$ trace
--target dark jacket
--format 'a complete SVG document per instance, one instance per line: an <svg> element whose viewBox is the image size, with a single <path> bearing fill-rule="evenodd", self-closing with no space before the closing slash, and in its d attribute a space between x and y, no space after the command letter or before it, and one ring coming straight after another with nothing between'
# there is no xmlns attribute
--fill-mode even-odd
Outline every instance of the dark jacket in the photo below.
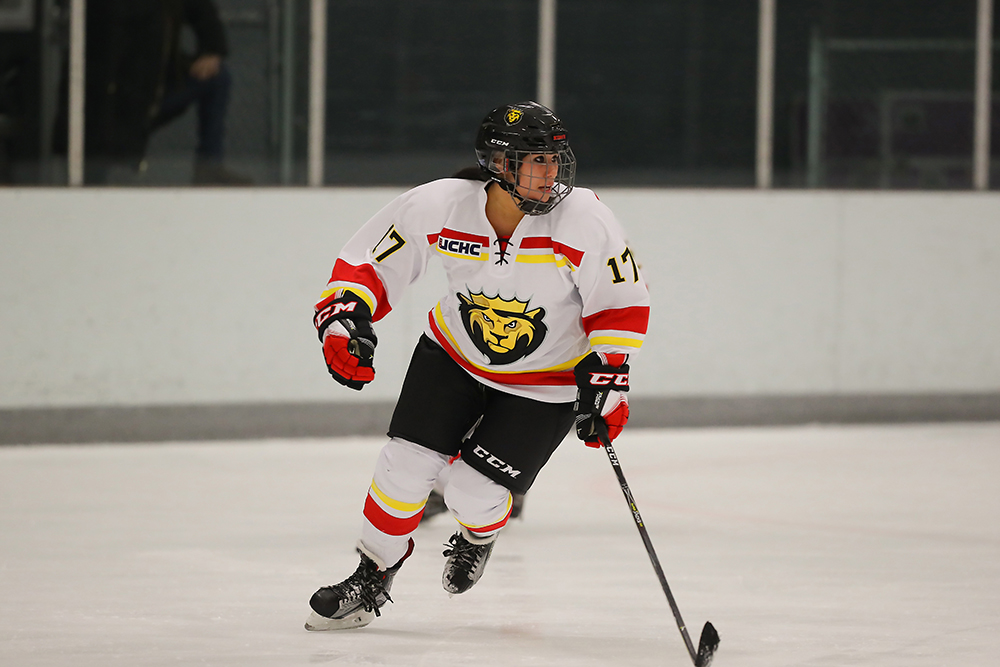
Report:
<svg viewBox="0 0 1000 667"><path fill-rule="evenodd" d="M85 132L85 149L88 158L102 158L118 162L138 162L142 158L165 91L182 80L194 59L203 54L227 55L228 51L224 29L217 9L212 0L88 0L87 6ZM196 37L197 51L194 55L180 52L180 36L184 25L190 26ZM56 129L56 149L65 151L67 130L64 103Z"/></svg>

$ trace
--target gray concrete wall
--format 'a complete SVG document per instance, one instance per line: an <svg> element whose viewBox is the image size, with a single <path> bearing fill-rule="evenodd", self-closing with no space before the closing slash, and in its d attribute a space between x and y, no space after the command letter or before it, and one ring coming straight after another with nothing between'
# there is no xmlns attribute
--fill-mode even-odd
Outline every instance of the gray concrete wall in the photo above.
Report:
<svg viewBox="0 0 1000 667"><path fill-rule="evenodd" d="M378 327L377 378L362 394L345 390L328 379L309 316L339 249L359 225L401 189L224 190L0 189L0 423L43 423L68 410L193 409L300 406L335 404L382 414L398 390L413 343L444 284L437 264ZM932 405L979 405L968 414L1000 414L1000 195L976 193L891 193L600 189L598 194L621 218L651 288L653 307L649 336L633 373L633 397L651 406L700 406L695 412L730 406L724 422L753 404L757 419L829 397L827 415L846 415L844 405L883 405L896 415L900 401L924 401L915 418Z"/></svg>

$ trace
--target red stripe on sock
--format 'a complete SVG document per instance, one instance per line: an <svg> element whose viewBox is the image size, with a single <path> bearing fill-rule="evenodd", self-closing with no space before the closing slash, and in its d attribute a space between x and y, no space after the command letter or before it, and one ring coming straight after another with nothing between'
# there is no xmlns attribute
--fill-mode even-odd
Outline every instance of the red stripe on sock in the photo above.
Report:
<svg viewBox="0 0 1000 667"><path fill-rule="evenodd" d="M389 535L398 536L408 535L417 528L423 513L423 509L413 516L406 518L398 518L386 513L369 494L366 500L363 515L378 530Z"/></svg>
<svg viewBox="0 0 1000 667"><path fill-rule="evenodd" d="M486 526L482 526L474 528L465 525L469 532L478 537L484 537L500 529L508 522L513 506L512 502L511 505L506 514L501 520L493 524Z"/></svg>

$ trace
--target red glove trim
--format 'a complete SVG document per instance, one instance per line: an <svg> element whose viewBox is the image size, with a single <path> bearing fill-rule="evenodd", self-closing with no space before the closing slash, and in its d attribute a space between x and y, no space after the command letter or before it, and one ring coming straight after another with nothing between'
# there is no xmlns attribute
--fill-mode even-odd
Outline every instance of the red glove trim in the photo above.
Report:
<svg viewBox="0 0 1000 667"><path fill-rule="evenodd" d="M623 400L619 402L617 406L602 417L607 427L609 439L613 442L621 433L627 423L629 416L629 406L627 400L623 395ZM604 445L598 439L584 441L587 446L598 448Z"/></svg>

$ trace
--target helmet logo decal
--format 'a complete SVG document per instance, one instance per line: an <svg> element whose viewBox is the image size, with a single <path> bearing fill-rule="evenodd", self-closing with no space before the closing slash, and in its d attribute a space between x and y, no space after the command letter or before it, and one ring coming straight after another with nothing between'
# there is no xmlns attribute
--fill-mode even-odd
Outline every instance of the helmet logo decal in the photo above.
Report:
<svg viewBox="0 0 1000 667"><path fill-rule="evenodd" d="M488 297L481 293L471 293L467 296L461 293L455 293L459 300L459 311L466 331L479 351L483 353L491 364L509 364L527 356L537 349L546 335L547 328L543 322L545 311L542 307L527 311L528 301L522 302L515 298L508 301L498 296Z"/></svg>
<svg viewBox="0 0 1000 667"><path fill-rule="evenodd" d="M522 119L523 113L521 109L515 108L510 108L507 112L505 116L505 120L508 125L514 125Z"/></svg>

